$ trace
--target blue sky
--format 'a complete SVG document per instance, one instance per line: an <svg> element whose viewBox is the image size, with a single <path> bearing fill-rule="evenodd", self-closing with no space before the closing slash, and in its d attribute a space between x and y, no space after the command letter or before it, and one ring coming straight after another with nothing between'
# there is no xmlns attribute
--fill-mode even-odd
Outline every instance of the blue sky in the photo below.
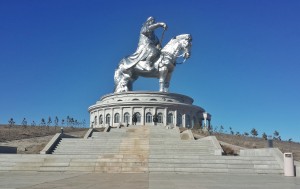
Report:
<svg viewBox="0 0 300 189"><path fill-rule="evenodd" d="M150 16L154 16L156 20L166 22L168 27L164 37L164 44L175 35L189 33L193 35L193 43L192 56L185 64L177 66L171 81L170 92L185 94L194 98L195 104L202 107L212 114L212 125L217 126L232 127L234 131L247 132L256 127L260 136L264 131L269 135L278 130L283 139L300 140L300 86L300 1L296 0L243 0L171 1L118 1L114 0L106 1L66 1L29 1L1 0L0 8L0 123L6 123L12 116L18 124L25 116L30 124L34 119L38 124L42 118L55 117L64 118L69 115L79 120L89 119L87 108L96 102L100 97L113 91L113 78L114 70L121 58L134 52L137 46L139 31L143 22ZM134 90L158 90L158 79L139 79L134 86ZM156 34L160 37L162 30L157 30Z"/></svg>

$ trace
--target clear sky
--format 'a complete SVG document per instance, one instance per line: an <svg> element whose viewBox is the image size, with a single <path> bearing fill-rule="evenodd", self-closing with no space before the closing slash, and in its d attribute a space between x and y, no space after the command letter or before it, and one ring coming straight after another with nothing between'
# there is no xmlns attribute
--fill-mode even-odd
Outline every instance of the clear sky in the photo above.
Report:
<svg viewBox="0 0 300 189"><path fill-rule="evenodd" d="M223 125L228 131L230 126L234 131L249 132L253 128L257 129L261 137L263 131L270 135L277 129L284 140L291 138L300 142L300 0L230 0L152 1L81 0L47 1L0 0L0 123L7 123L11 116L19 124L25 116L30 124L34 119L38 124L42 118L55 117L64 118L68 115L77 119L89 121L88 107L96 102L100 97L113 91L113 80L114 70L121 58L134 52L137 46L141 25L150 16L154 16L156 20L166 22L168 27L164 37L164 44L174 36L183 33L190 33L193 37L192 57L184 64L177 66L171 81L170 92L185 94L194 98L195 104L202 107L212 114L212 126ZM134 90L158 90L158 79L139 79L134 86ZM156 34L160 37L163 30L157 30Z"/></svg>

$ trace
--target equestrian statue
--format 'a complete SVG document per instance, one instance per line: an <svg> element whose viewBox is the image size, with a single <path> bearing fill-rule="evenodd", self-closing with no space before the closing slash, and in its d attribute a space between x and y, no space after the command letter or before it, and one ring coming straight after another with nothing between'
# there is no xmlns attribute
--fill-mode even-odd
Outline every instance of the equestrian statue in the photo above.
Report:
<svg viewBox="0 0 300 189"><path fill-rule="evenodd" d="M169 92L169 86L172 73L176 65L176 61L178 57L183 57L184 61L189 58L191 54L192 38L191 34L182 34L174 37L162 48L161 44L164 34L165 30L167 30L167 25L162 22L155 22L155 19L153 17L149 17L143 25L140 32L140 36L138 46L136 52L122 59L119 64L117 69L115 71L114 78L115 88L114 93L131 91L132 89L133 82L138 79L139 76L151 78L159 78L159 92ZM154 31L160 27L164 29L160 41L154 32Z"/></svg>

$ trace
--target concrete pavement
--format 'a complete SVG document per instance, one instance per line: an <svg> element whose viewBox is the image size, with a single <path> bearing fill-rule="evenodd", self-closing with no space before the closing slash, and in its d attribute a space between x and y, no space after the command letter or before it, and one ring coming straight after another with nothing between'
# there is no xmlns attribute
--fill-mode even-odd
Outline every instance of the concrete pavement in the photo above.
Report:
<svg viewBox="0 0 300 189"><path fill-rule="evenodd" d="M54 188L59 189L94 189L98 188L105 189L114 189L118 188L127 189L182 189L191 188L208 189L212 188L231 189L244 188L248 189L252 188L265 189L269 188L276 189L300 189L300 178L292 177L286 177L278 175L251 175L205 174L187 174L165 173L137 173L127 174L91 173L70 173L48 172L0 172L0 189L50 189Z"/></svg>

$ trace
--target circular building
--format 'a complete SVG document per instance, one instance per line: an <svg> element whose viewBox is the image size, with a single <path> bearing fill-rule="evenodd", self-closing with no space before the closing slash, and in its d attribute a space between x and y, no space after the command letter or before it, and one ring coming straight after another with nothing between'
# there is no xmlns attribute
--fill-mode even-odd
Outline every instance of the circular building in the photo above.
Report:
<svg viewBox="0 0 300 189"><path fill-rule="evenodd" d="M134 124L132 120L133 116L136 118L136 125L153 125L174 126L190 128L199 127L204 124L205 126L210 124L211 115L205 112L205 110L199 106L193 105L193 98L180 94L159 92L137 91L128 91L130 92L114 93L103 96L95 105L90 106L88 110L90 114L90 127L97 128L109 126L115 127L122 125ZM157 119L153 119L155 115Z"/></svg>

